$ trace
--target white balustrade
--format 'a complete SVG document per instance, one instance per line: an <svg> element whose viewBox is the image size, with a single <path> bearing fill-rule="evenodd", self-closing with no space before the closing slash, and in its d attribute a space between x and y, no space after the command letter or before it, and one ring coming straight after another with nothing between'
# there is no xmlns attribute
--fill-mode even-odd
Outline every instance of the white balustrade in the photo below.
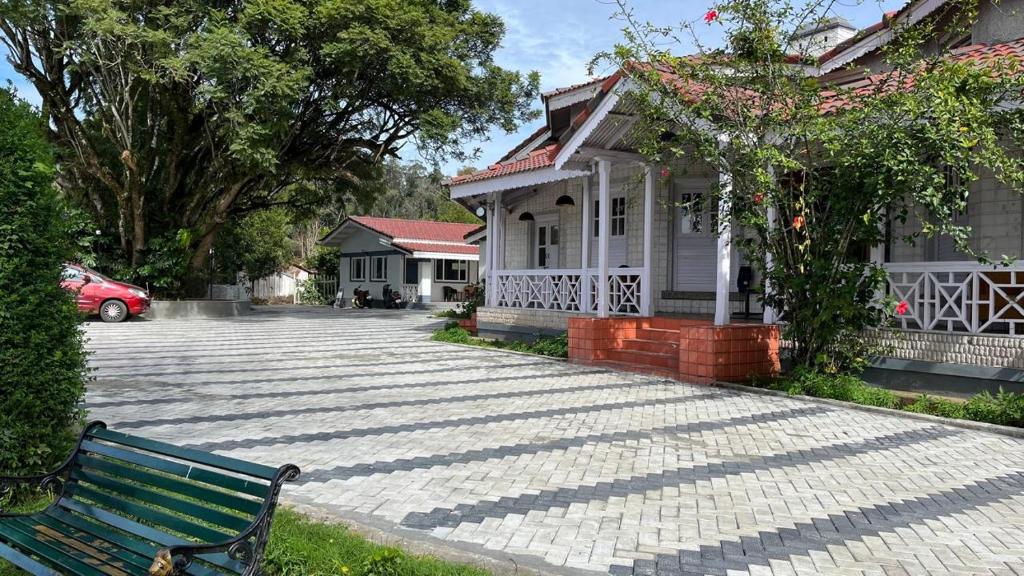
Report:
<svg viewBox="0 0 1024 576"><path fill-rule="evenodd" d="M416 284L403 284L401 288L401 293L403 302L410 303L415 303L418 301L419 293L419 286Z"/></svg>
<svg viewBox="0 0 1024 576"><path fill-rule="evenodd" d="M921 263L893 263L885 264L890 295L899 302L907 302L907 312L896 316L898 326L906 330L922 330L961 333L979 333L1024 335L1024 266L1017 264L1009 267L984 265L973 262L925 262Z"/></svg>
<svg viewBox="0 0 1024 576"><path fill-rule="evenodd" d="M508 308L538 309L575 312L583 312L583 289L591 290L590 311L596 313L598 308L597 288L598 276L594 270L572 269L552 269L548 270L499 270L494 272L494 306ZM609 271L609 314L639 315L641 308L642 290L644 273L642 268L620 268Z"/></svg>

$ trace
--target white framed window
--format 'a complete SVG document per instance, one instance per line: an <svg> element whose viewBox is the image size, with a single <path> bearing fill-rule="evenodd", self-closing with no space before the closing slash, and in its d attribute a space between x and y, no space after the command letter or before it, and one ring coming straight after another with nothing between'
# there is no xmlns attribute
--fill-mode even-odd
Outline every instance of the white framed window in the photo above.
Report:
<svg viewBox="0 0 1024 576"><path fill-rule="evenodd" d="M350 281L366 281L367 257L350 257Z"/></svg>
<svg viewBox="0 0 1024 576"><path fill-rule="evenodd" d="M610 236L624 236L626 232L626 198L623 196L611 198L611 205L609 225ZM593 237L599 237L600 207L599 200L594 200Z"/></svg>
<svg viewBox="0 0 1024 576"><path fill-rule="evenodd" d="M388 280L388 256L373 256L370 260L370 280L376 282L384 282Z"/></svg>
<svg viewBox="0 0 1024 576"><path fill-rule="evenodd" d="M435 260L435 281L441 282L462 283L468 282L468 278L469 262L464 260Z"/></svg>

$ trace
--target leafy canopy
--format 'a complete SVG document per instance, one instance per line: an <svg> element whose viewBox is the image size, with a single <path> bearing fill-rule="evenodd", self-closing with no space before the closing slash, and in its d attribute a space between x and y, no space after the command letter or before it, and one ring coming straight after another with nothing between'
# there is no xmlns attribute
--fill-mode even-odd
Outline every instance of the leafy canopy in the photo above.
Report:
<svg viewBox="0 0 1024 576"><path fill-rule="evenodd" d="M484 136L493 125L511 131L537 114L529 107L538 90L538 77L502 69L492 60L506 29L498 17L475 10L469 0L301 0L134 2L116 0L0 0L0 40L6 45L15 70L31 81L41 96L54 141L60 146L61 182L91 214L105 234L117 237L116 254L136 272L146 260L186 239L189 270L200 273L218 228L236 216L275 206L309 209L366 187L381 176L381 162L411 145L430 159L467 157L463 142Z"/></svg>

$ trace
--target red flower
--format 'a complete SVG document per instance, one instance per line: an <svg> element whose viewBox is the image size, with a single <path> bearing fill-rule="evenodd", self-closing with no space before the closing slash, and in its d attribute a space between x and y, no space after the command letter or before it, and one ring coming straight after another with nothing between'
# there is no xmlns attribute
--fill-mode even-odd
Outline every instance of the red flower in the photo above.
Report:
<svg viewBox="0 0 1024 576"><path fill-rule="evenodd" d="M704 20L706 24L710 24L717 20L718 20L719 16L718 12L714 9L710 9L704 16Z"/></svg>
<svg viewBox="0 0 1024 576"><path fill-rule="evenodd" d="M909 304L905 301L900 301L895 308L895 313L901 316L906 314L910 311Z"/></svg>
<svg viewBox="0 0 1024 576"><path fill-rule="evenodd" d="M754 203L759 205L762 204L763 200L763 195L760 193L756 193L753 197L753 199Z"/></svg>
<svg viewBox="0 0 1024 576"><path fill-rule="evenodd" d="M662 167L660 174L663 179L669 177L671 173L669 168L667 167Z"/></svg>
<svg viewBox="0 0 1024 576"><path fill-rule="evenodd" d="M793 217L793 226L796 230L800 230L805 224L805 220L803 216L798 216Z"/></svg>

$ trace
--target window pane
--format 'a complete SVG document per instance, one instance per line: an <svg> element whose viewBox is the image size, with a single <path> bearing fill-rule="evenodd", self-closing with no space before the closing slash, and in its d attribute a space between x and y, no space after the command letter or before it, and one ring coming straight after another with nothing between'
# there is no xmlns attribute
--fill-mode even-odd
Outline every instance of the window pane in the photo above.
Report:
<svg viewBox="0 0 1024 576"><path fill-rule="evenodd" d="M538 230L538 243L543 246L547 244L547 226L541 226Z"/></svg>
<svg viewBox="0 0 1024 576"><path fill-rule="evenodd" d="M542 247L538 249L538 267L545 267L547 264L547 252L546 248Z"/></svg>
<svg viewBox="0 0 1024 576"><path fill-rule="evenodd" d="M550 245L559 245L559 230L558 226L552 226L550 234Z"/></svg>

